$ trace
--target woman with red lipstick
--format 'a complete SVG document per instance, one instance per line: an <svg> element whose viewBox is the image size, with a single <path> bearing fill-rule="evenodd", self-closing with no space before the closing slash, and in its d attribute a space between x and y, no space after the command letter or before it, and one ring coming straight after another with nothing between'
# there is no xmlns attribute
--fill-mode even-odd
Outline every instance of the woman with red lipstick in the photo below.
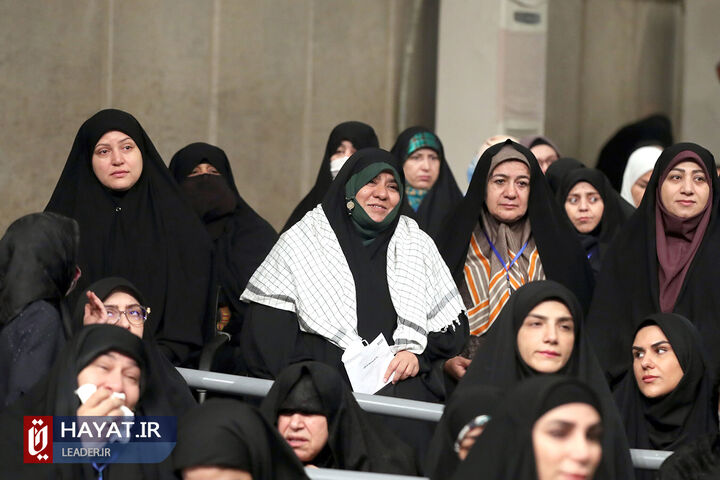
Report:
<svg viewBox="0 0 720 480"><path fill-rule="evenodd" d="M674 451L679 447L690 444L706 435L718 435L717 393L713 388L713 381L698 331L688 319L676 314L658 313L646 317L638 326L631 347L632 356L626 354L626 365L632 358L632 364L626 376L615 390L615 397L624 422L630 448ZM637 471L637 478L654 478L648 471Z"/></svg>
<svg viewBox="0 0 720 480"><path fill-rule="evenodd" d="M608 434L606 429L607 413L596 393L585 382L563 376L550 375L532 378L519 384L504 397L497 411L473 447L465 461L461 463L452 479L457 480L481 479L486 480L610 480L631 479L632 476L610 475L606 467L613 457L606 447Z"/></svg>
<svg viewBox="0 0 720 480"><path fill-rule="evenodd" d="M487 336L487 340L478 348L472 363L451 398L462 397L467 388L490 386L507 391L525 379L550 375L562 375L579 379L591 386L601 401L605 415L604 427L606 434L603 446L604 454L609 460L602 469L611 478L631 478L632 466L621 420L611 394L595 356L584 334L582 309L575 296L566 288L557 282L546 280L528 283L512 295Z"/></svg>
<svg viewBox="0 0 720 480"><path fill-rule="evenodd" d="M79 265L83 273L72 301L93 282L109 276L122 276L135 284L144 294L153 316L144 327L153 333L163 353L176 365L185 363L201 348L203 341L202 326L207 314L207 296L210 280L212 243L202 224L183 198L177 185L144 129L133 116L123 111L110 109L97 112L80 127L62 173L46 209L75 219L80 227Z"/></svg>
<svg viewBox="0 0 720 480"><path fill-rule="evenodd" d="M720 365L720 351L715 347L720 341L720 326L716 313L720 308L720 299L716 291L720 269L720 259L715 248L720 242L720 224L718 220L720 192L713 155L701 146L690 143L680 143L664 150L658 159L644 196L638 208L615 238L603 260L603 266L588 317L588 330L599 359L612 384L619 382L627 371L624 359L629 351L639 321L656 312L676 313L689 319L699 331L711 365Z"/></svg>
<svg viewBox="0 0 720 480"><path fill-rule="evenodd" d="M599 273L602 263L602 259L611 241L634 211L633 207L629 204L613 189L604 174L598 170L587 168L579 168L566 173L562 179L557 194L557 198L567 217L574 227L595 275Z"/></svg>
<svg viewBox="0 0 720 480"><path fill-rule="evenodd" d="M623 381L616 390L615 394L625 425L630 446L636 448L663 450L673 450L705 434L718 433L717 392L713 392L713 383L699 333L689 320L679 315L658 313L646 317L637 328L632 345L632 367Z"/></svg>
<svg viewBox="0 0 720 480"><path fill-rule="evenodd" d="M445 217L462 200L462 194L456 182L445 157L443 145L438 137L427 128L416 126L404 130L398 137L391 151L398 159L402 165L406 182L403 213L416 220L421 228L433 237L437 234Z"/></svg>
<svg viewBox="0 0 720 480"><path fill-rule="evenodd" d="M446 366L447 372L456 379L463 375L484 335L497 319L507 301L521 285L547 278L559 282L574 292L585 309L589 306L594 280L586 255L559 207L533 154L526 148L510 139L487 148L479 160L466 196L446 220L445 226L437 239L438 248L449 267L467 308L471 337L462 355L453 359Z"/></svg>

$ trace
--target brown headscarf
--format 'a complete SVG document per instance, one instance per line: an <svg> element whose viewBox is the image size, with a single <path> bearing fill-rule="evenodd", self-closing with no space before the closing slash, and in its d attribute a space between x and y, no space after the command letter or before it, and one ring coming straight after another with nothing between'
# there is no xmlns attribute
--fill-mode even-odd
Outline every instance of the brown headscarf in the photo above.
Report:
<svg viewBox="0 0 720 480"><path fill-rule="evenodd" d="M656 196L656 228L657 254L659 265L658 271L659 281L659 301L662 312L672 312L691 262L701 243L710 220L712 200L712 188L703 211L694 216L689 218L678 217L669 212L662 202L661 197L661 188L668 174L677 164L687 161L693 161L702 169L707 179L711 178L702 160L696 152L685 150L679 153L672 159L663 173L658 184Z"/></svg>

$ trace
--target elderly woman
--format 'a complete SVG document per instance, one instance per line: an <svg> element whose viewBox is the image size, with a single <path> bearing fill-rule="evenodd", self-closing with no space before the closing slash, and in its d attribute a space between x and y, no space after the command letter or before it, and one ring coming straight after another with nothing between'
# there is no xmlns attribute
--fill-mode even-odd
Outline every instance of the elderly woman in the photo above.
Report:
<svg viewBox="0 0 720 480"><path fill-rule="evenodd" d="M77 264L79 236L78 224L73 220L51 213L36 213L22 217L11 224L0 242L0 409L28 392L33 385L48 372L70 334L70 321L66 296L74 286L80 274Z"/></svg>
<svg viewBox="0 0 720 480"><path fill-rule="evenodd" d="M278 429L279 433L289 445L303 464L316 467L380 473L413 475L417 473L415 457L411 449L395 436L394 431L378 418L363 411L336 370L319 362L303 362L289 367L280 374L262 403L261 410L266 419Z"/></svg>
<svg viewBox="0 0 720 480"><path fill-rule="evenodd" d="M443 146L439 138L431 131L424 127L411 127L402 132L398 137L391 151L398 159L402 166L406 182L405 188L406 214L417 221L420 228L432 236L438 232L446 215L458 204L462 196L445 157Z"/></svg>
<svg viewBox="0 0 720 480"><path fill-rule="evenodd" d="M445 367L456 379L462 376L485 332L490 328L513 293L524 284L547 278L555 280L572 290L585 308L589 304L593 286L592 272L580 244L564 218L532 153L520 144L508 140L488 148L480 159L466 196L446 221L446 226L437 239L439 249L447 263L459 288L467 309L472 337L462 357L456 358Z"/></svg>
<svg viewBox="0 0 720 480"><path fill-rule="evenodd" d="M174 467L183 480L208 480L212 479L235 480L308 480L304 468L291 449L270 422L266 421L257 409L236 400L228 399L210 399L181 418L178 427L178 440L172 454Z"/></svg>
<svg viewBox="0 0 720 480"><path fill-rule="evenodd" d="M613 384L627 373L626 360L638 323L648 315L659 312L679 314L689 319L699 331L711 365L720 365L720 351L715 347L720 341L720 327L715 316L720 307L716 289L720 260L714 248L720 241L720 224L717 217L720 194L713 155L698 144L682 143L665 149L657 162L640 206L618 235L605 256L587 323L589 334L602 365Z"/></svg>
<svg viewBox="0 0 720 480"><path fill-rule="evenodd" d="M241 337L241 344L251 375L273 378L286 366L296 360L315 359L335 367L345 376L350 358L363 350L363 340L380 348L379 363L388 366L368 379L380 387L389 382L379 393L432 401L444 400L444 381L439 368L445 360L457 354L466 340L467 331L461 299L446 267L431 239L420 229L415 221L399 214L405 185L394 156L380 149L362 149L350 158L331 186L322 203L283 235L249 282L241 299L251 303ZM350 380L357 391L356 381Z"/></svg>
<svg viewBox="0 0 720 480"><path fill-rule="evenodd" d="M331 132L327 142L325 152L321 162L315 183L310 191L299 203L294 209L281 232L286 231L322 202L332 182L336 177L344 164L357 150L365 148L377 148L379 144L377 136L373 128L365 123L356 121L349 121L338 124Z"/></svg>
<svg viewBox="0 0 720 480"><path fill-rule="evenodd" d="M92 116L79 129L64 169L46 209L73 218L78 222L82 233L79 252L79 265L84 273L78 286L81 292L92 282L111 275L121 275L136 284L145 294L154 314L147 326L154 334L164 354L176 365L190 360L192 353L199 351L203 341L202 324L207 315L207 294L211 271L211 241L197 217L186 203L162 159L138 121L128 113L117 110L103 110Z"/></svg>

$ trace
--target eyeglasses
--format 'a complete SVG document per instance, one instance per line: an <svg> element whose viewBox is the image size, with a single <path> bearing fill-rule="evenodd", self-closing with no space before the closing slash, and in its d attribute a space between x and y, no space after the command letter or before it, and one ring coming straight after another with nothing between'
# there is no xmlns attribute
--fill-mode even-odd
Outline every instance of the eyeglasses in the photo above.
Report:
<svg viewBox="0 0 720 480"><path fill-rule="evenodd" d="M120 310L117 306L105 305L105 309L107 313L108 323L113 325L118 323L120 320L122 315L124 314L129 323L135 326L141 326L146 320L148 315L151 311L150 307L146 307L138 305L130 306L125 310Z"/></svg>

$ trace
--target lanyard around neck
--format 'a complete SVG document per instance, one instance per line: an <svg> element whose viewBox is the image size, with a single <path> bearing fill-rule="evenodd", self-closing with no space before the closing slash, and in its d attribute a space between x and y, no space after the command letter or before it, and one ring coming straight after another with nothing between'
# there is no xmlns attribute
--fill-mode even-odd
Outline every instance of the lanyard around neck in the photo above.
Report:
<svg viewBox="0 0 720 480"><path fill-rule="evenodd" d="M484 235L497 258L498 258L506 273L508 281L510 280L509 274L510 270L523 253L529 242L529 238L523 245L511 261L506 264L504 260L485 231L483 230Z"/></svg>

